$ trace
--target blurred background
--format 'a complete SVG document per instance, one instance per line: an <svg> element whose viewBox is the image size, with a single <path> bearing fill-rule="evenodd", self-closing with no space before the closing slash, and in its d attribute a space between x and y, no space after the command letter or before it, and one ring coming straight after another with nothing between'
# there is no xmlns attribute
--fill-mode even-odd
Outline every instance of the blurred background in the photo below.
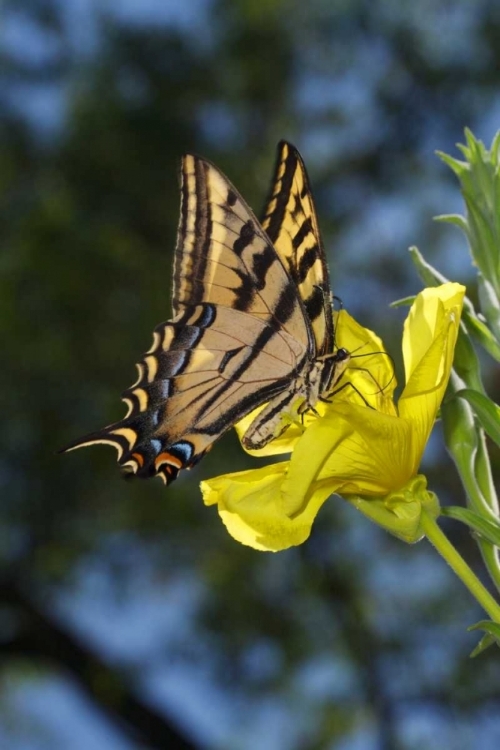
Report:
<svg viewBox="0 0 500 750"><path fill-rule="evenodd" d="M135 750L139 748L195 748L214 750L332 750L491 749L500 747L500 663L497 649L472 661L467 657L479 638L465 628L483 617L465 590L425 541L412 548L380 531L336 497L325 503L307 544L273 556L240 546L227 535L214 509L202 506L199 479L251 465L232 434L225 436L204 461L166 491L160 482L123 482L112 449L96 448L62 456L55 453L66 442L123 416L119 394L135 380L134 364L150 344L153 327L170 317L171 268L179 205L177 169L181 153L193 150L218 164L258 213L267 195L278 140L287 138L299 148L309 169L335 291L358 321L380 332L397 361L404 310L390 310L389 302L421 289L406 250L413 243L448 277L467 284L474 299L474 277L464 240L455 228L433 222L433 215L463 210L457 183L434 150L455 151L466 125L489 145L500 124L500 5L494 1L261 0L3 0L0 13L0 326L2 331L1 398L0 748L19 750ZM424 468L442 501L460 504L464 496L436 428ZM472 565L482 570L473 540L452 521L444 528Z"/></svg>

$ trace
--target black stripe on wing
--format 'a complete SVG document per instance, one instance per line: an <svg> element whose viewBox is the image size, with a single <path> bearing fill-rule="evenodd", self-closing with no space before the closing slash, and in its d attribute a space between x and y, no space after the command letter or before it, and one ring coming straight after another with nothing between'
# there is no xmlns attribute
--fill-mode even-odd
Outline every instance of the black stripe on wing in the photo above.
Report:
<svg viewBox="0 0 500 750"><path fill-rule="evenodd" d="M305 165L297 149L285 141L281 141L278 146L278 150L271 190L263 214L262 225L287 268L296 285L312 327L315 337L318 356L332 351L334 341L332 301L327 264L318 224L313 198Z"/></svg>

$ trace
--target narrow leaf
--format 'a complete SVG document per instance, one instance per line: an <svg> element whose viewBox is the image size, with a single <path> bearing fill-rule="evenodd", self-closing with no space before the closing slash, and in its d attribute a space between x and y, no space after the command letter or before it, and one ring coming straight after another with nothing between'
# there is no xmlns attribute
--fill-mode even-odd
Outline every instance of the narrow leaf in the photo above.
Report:
<svg viewBox="0 0 500 750"><path fill-rule="evenodd" d="M467 332L465 327L461 325L459 330L454 357L454 368L464 383L463 387L482 392L484 392L484 387L482 382L481 373L480 362L470 337ZM462 390L462 388L457 388L457 390Z"/></svg>
<svg viewBox="0 0 500 750"><path fill-rule="evenodd" d="M500 344L485 323L479 318L475 312L471 312L464 303L462 318L469 332L474 338L495 361L500 361Z"/></svg>
<svg viewBox="0 0 500 750"><path fill-rule="evenodd" d="M465 399L472 407L481 425L490 438L498 445L500 445L500 407L496 404L487 396L474 390L468 388L457 391L456 396Z"/></svg>
<svg viewBox="0 0 500 750"><path fill-rule="evenodd" d="M449 223L455 225L461 229L467 236L468 232L468 225L465 217L459 214L442 214L434 217L434 221L441 222Z"/></svg>
<svg viewBox="0 0 500 750"><path fill-rule="evenodd" d="M486 634L482 638L470 654L470 658L474 658L476 657L485 650L496 642L495 639L492 635Z"/></svg>
<svg viewBox="0 0 500 750"><path fill-rule="evenodd" d="M458 506L446 506L441 509L442 516L443 515L462 522L483 538L496 546L500 547L500 521L496 522L491 518L487 518L472 510Z"/></svg>
<svg viewBox="0 0 500 750"><path fill-rule="evenodd" d="M397 300L390 303L390 307L394 308L411 306L413 303L416 297L415 295L411 295Z"/></svg>
<svg viewBox="0 0 500 750"><path fill-rule="evenodd" d="M445 163L460 177L463 172L468 170L469 166L467 162L460 161L441 151L437 150L436 155ZM458 144L459 149L461 144Z"/></svg>
<svg viewBox="0 0 500 750"><path fill-rule="evenodd" d="M486 635L481 640L473 651L470 656L475 657L495 642L500 646L500 624L489 620L483 620L469 627L467 631L481 630L485 631Z"/></svg>
<svg viewBox="0 0 500 750"><path fill-rule="evenodd" d="M478 290L481 309L488 323L496 338L500 338L500 302L496 292L492 283L480 273L478 273Z"/></svg>
<svg viewBox="0 0 500 750"><path fill-rule="evenodd" d="M437 286L449 282L449 280L430 264L426 261L422 254L416 246L411 246L409 249L410 255L420 277L426 286Z"/></svg>

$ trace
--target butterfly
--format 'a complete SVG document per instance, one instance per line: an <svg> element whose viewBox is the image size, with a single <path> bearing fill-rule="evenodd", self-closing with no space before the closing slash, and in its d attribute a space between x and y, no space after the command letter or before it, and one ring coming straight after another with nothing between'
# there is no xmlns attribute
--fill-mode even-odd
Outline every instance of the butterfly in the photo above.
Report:
<svg viewBox="0 0 500 750"><path fill-rule="evenodd" d="M118 463L139 477L160 476L167 485L175 479L181 469L189 469L197 463L219 437L250 412L263 405L241 439L246 448L259 449L283 432L291 422L284 415L296 419L332 394L351 357L345 349L335 349L332 299L325 256L306 169L298 150L283 140L279 146L272 186L261 224L231 182L210 161L188 153L181 162L181 208L173 271L173 319L155 328L152 345L138 364L138 380L121 395L129 410L124 418L67 446L64 451L99 443L112 444L118 451Z"/></svg>

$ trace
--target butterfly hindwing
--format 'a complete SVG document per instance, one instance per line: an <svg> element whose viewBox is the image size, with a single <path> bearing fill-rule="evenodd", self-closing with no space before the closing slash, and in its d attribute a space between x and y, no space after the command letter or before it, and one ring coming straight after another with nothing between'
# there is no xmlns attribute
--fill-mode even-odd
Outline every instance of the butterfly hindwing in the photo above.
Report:
<svg viewBox="0 0 500 750"><path fill-rule="evenodd" d="M119 449L119 463L140 476L162 475L167 482L175 478L179 469L193 466L221 434L255 407L282 391L305 354L303 347L291 335L281 332L277 338L269 324L234 309L204 303L196 306L174 321L159 326L155 331L153 345L138 365L139 377L136 383L122 395L129 408L129 414L122 420L70 447L101 442L113 444Z"/></svg>

